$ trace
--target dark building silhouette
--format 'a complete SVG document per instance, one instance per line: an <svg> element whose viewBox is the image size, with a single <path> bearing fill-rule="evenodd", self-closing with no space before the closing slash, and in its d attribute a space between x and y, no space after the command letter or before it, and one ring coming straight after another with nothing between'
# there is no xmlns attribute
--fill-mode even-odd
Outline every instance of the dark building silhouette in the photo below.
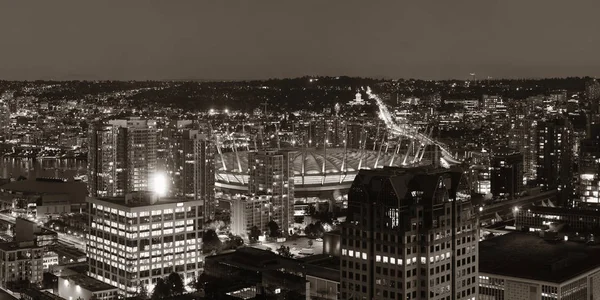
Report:
<svg viewBox="0 0 600 300"><path fill-rule="evenodd" d="M537 131L537 135L536 152L538 156L537 161L537 181L540 187L544 190L558 189L559 194L559 205L563 206L568 204L572 200L573 194L573 149L573 131L571 123L566 118L559 118L551 120L538 122Z"/></svg>
<svg viewBox="0 0 600 300"><path fill-rule="evenodd" d="M516 197L523 188L523 155L518 151L504 147L495 149L492 151L491 174L491 192L495 197L502 196Z"/></svg>
<svg viewBox="0 0 600 300"><path fill-rule="evenodd" d="M476 218L473 214L471 203L458 199L457 193L463 172L459 169L413 168L409 169L386 167L382 169L360 171L349 192L348 217L341 230L341 299L477 299L477 274L478 232Z"/></svg>

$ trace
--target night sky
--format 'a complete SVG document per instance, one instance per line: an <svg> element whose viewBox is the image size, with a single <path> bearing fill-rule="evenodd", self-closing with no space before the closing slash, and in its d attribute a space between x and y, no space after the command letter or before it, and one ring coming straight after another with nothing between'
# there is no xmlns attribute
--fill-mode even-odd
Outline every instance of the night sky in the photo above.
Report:
<svg viewBox="0 0 600 300"><path fill-rule="evenodd" d="M231 1L188 0L184 1L23 1L0 0L0 79L121 79L253 79L315 75L338 75L433 79L468 78L471 71L479 77L539 77L600 75L600 1L528 0L380 1L365 0L359 1L280 1Z"/></svg>

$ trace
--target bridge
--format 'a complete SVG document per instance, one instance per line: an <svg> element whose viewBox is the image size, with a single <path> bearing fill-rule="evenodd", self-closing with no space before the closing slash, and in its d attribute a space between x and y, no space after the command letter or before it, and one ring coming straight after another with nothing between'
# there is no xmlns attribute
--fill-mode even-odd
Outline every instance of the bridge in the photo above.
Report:
<svg viewBox="0 0 600 300"><path fill-rule="evenodd" d="M448 147L442 143L431 138L432 128L429 133L420 131L416 127L405 124L401 125L397 123L385 104L380 97L373 93L370 87L366 87L366 92L369 98L375 100L376 103L379 109L379 117L384 122L388 129L393 135L407 138L411 140L411 143L417 143L418 149L415 161L421 160L426 146L430 145L435 145L440 151L441 155L439 158L439 162L441 166L446 167L452 165L461 163L450 151Z"/></svg>

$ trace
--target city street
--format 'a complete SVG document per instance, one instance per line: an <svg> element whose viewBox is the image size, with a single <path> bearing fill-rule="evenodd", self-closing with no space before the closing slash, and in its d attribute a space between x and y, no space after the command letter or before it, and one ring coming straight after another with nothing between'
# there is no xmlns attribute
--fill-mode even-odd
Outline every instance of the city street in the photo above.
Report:
<svg viewBox="0 0 600 300"><path fill-rule="evenodd" d="M85 238L80 237L76 237L65 233L57 232L58 241L62 243L63 244L77 248L77 249L85 252ZM16 221L16 218L12 216L4 214L0 214L0 220L3 220L10 223L14 225Z"/></svg>

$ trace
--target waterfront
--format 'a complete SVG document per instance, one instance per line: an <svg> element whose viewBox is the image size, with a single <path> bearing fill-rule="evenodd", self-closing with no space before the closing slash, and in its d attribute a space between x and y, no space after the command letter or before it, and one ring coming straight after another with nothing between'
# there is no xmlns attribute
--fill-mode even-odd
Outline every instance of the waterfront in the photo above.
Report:
<svg viewBox="0 0 600 300"><path fill-rule="evenodd" d="M0 178L17 178L21 176L28 178L50 177L71 178L75 176L86 174L86 161L73 159L36 159L18 158L4 157L0 159Z"/></svg>

